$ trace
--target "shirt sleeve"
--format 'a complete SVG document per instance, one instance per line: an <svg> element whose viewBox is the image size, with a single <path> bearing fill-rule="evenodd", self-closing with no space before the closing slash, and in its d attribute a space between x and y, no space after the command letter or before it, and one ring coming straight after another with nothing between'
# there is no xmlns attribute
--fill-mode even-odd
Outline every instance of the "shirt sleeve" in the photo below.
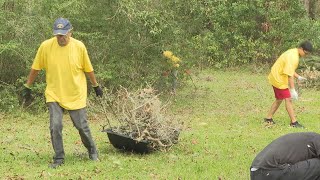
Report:
<svg viewBox="0 0 320 180"><path fill-rule="evenodd" d="M83 67L85 72L91 72L93 71L93 67L90 60L87 50L85 46L83 46L83 54L82 54L84 65L83 63L84 67Z"/></svg>
<svg viewBox="0 0 320 180"><path fill-rule="evenodd" d="M292 55L288 55L284 58L286 58L284 62L285 63L284 66L283 73L289 76L293 76L295 72L295 71L297 68L299 61L299 57L296 57Z"/></svg>
<svg viewBox="0 0 320 180"><path fill-rule="evenodd" d="M39 47L36 55L32 65L32 69L39 70L43 69L44 67L44 54L43 50L44 52L43 48L44 50L43 46L45 45L41 44L40 47Z"/></svg>

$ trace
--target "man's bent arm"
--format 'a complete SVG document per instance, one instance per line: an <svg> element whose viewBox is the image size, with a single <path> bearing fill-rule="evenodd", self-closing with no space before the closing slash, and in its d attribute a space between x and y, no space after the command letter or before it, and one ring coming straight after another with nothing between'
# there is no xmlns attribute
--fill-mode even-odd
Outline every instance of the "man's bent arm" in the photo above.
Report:
<svg viewBox="0 0 320 180"><path fill-rule="evenodd" d="M289 87L290 89L294 89L295 88L294 83L294 77L293 76L289 76L288 79L289 83Z"/></svg>
<svg viewBox="0 0 320 180"><path fill-rule="evenodd" d="M294 75L295 78L298 78L300 75L299 74L295 72Z"/></svg>
<svg viewBox="0 0 320 180"><path fill-rule="evenodd" d="M29 87L32 85L38 74L40 70L31 69L31 70L28 77L26 85Z"/></svg>
<svg viewBox="0 0 320 180"><path fill-rule="evenodd" d="M85 73L89 76L90 82L91 82L93 87L99 86L98 85L95 75L93 71Z"/></svg>

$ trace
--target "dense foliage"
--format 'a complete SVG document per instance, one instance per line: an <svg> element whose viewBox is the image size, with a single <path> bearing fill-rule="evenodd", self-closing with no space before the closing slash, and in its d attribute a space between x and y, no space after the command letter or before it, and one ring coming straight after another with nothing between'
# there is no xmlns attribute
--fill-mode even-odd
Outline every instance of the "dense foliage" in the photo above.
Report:
<svg viewBox="0 0 320 180"><path fill-rule="evenodd" d="M168 1L164 0L79 0L75 1L47 0L40 1L32 0L0 0L1 9L0 16L0 69L0 83L2 87L14 86L19 87L26 77L38 47L42 41L52 36L52 24L57 17L67 17L74 26L74 37L84 42L86 45L100 83L107 87L116 87L120 85L127 87L136 87L149 83L161 86L163 72L167 70L166 61L161 52L166 49L172 51L180 57L182 62L179 68L182 76L184 69L209 67L216 68L222 68L252 63L261 64L272 62L280 52L288 48L293 47L303 40L311 39L317 48L318 28L319 22L309 17L301 0L254 0L250 1L228 0L191 0L187 2L183 0ZM43 76L38 79L38 83L43 83ZM7 96L7 89L0 96Z"/></svg>

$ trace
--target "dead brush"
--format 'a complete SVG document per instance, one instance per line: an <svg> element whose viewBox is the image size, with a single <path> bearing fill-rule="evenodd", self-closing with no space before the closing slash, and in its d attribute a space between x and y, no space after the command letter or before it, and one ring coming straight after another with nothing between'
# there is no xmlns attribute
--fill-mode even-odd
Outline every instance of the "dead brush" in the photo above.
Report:
<svg viewBox="0 0 320 180"><path fill-rule="evenodd" d="M302 82L299 82L299 89L300 87L309 88L313 88L320 89L320 71L313 67L308 67L303 70L302 69L300 75L308 79L307 80Z"/></svg>
<svg viewBox="0 0 320 180"><path fill-rule="evenodd" d="M180 125L178 121L166 115L167 108L170 101L163 105L154 89L150 87L140 89L134 92L129 92L125 87L121 87L114 93L107 92L102 98L97 98L93 101L88 102L88 106L95 106L88 109L95 109L99 115L106 119L107 126L114 132L127 136L139 142L145 140L149 142L149 145L152 150L165 150L177 143L180 130Z"/></svg>

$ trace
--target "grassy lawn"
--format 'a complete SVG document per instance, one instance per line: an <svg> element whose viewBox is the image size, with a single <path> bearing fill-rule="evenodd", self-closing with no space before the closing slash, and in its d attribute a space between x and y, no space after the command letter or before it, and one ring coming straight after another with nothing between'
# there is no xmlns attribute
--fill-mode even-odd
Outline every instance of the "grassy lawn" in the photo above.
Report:
<svg viewBox="0 0 320 180"><path fill-rule="evenodd" d="M100 153L100 162L92 162L88 159L86 150L82 145L79 136L67 114L64 118L64 143L66 154L65 165L57 169L49 169L48 165L52 158L53 152L50 141L48 117L47 113L33 115L27 112L18 112L14 115L0 114L0 141L1 145L0 158L0 179L216 179L220 178L229 180L242 179L249 179L249 167L256 154L270 142L277 137L291 132L306 131L319 132L320 125L318 121L319 116L320 96L317 91L309 89L300 89L301 95L299 101L295 102L294 106L299 122L304 125L307 129L295 129L289 127L289 119L283 103L274 118L277 124L272 127L268 127L262 122L274 99L273 91L266 78L266 73L254 73L248 70L237 71L205 71L193 77L198 89L194 89L191 83L186 87L177 91L176 100L172 105L171 112L184 123L184 129L181 133L179 143L167 152L157 152L146 155L140 155L118 152L109 142L106 134L101 132L102 126L106 125L106 121L90 117L90 127Z"/></svg>

